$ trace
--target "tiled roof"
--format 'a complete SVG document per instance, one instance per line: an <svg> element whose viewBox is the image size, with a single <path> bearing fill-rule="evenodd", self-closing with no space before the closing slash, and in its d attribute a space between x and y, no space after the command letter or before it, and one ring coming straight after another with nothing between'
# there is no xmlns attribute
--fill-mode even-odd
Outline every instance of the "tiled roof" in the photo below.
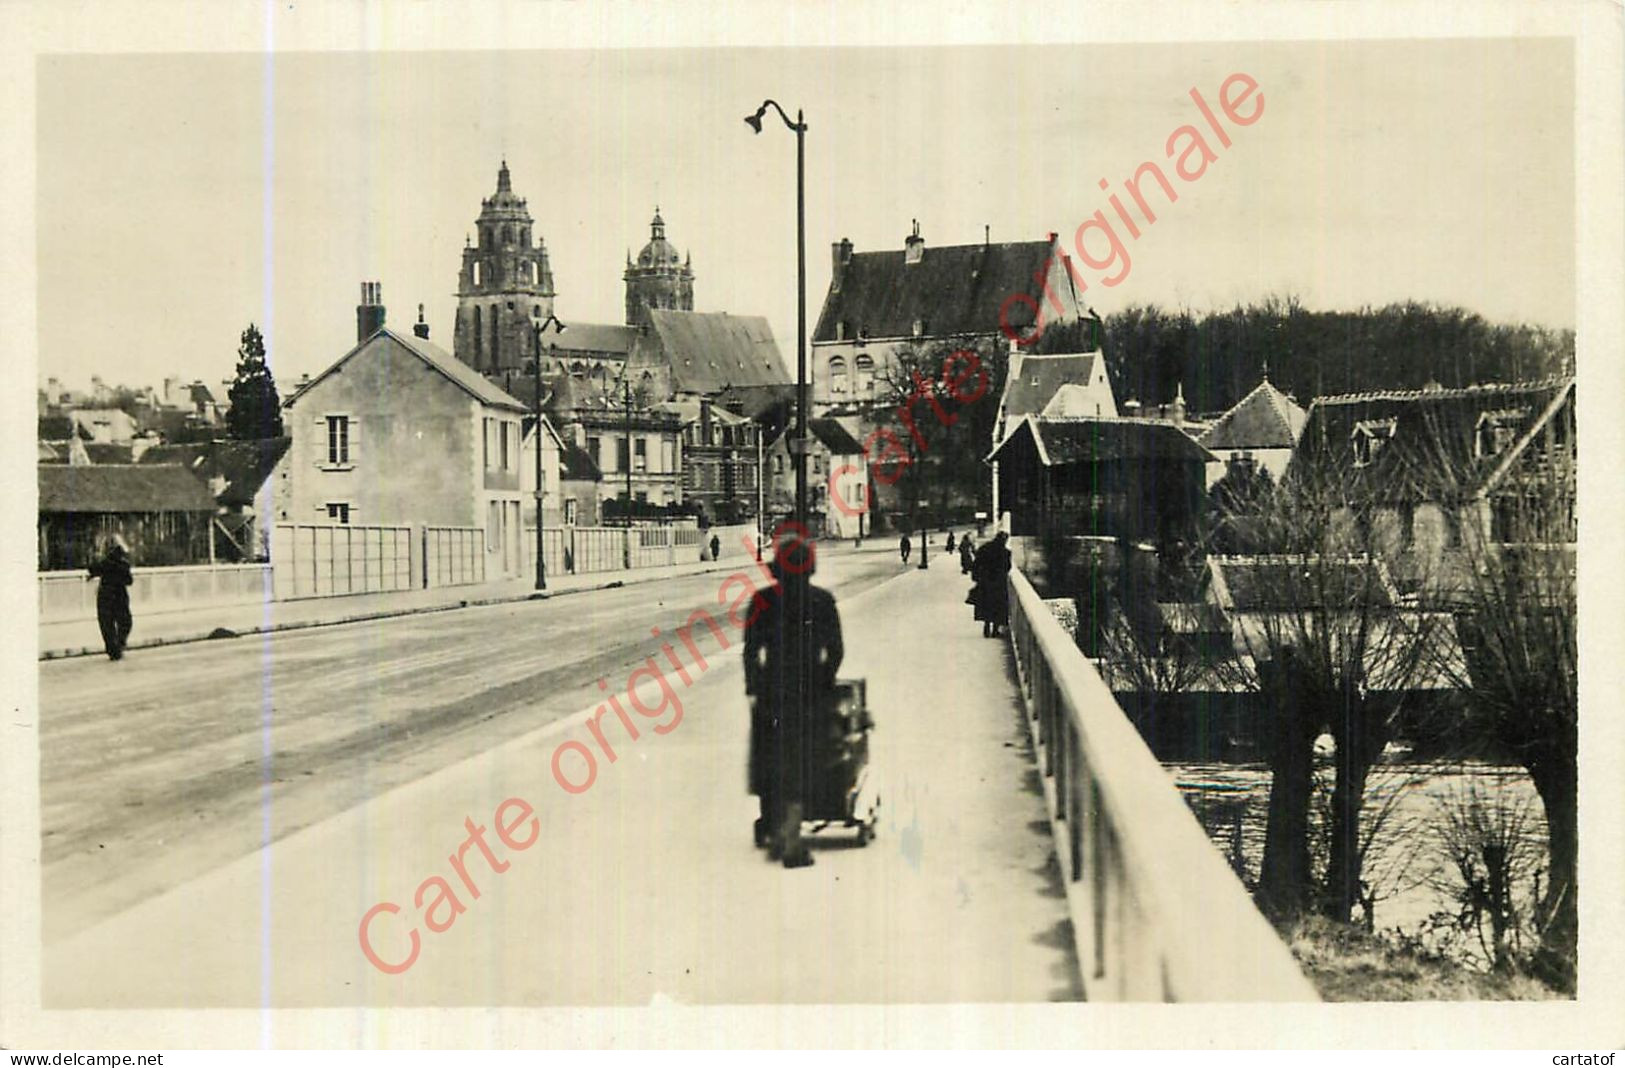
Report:
<svg viewBox="0 0 1625 1068"><path fill-rule="evenodd" d="M216 504L206 487L182 466L153 464L129 465L82 465L40 464L38 468L39 512L51 513L214 512Z"/></svg>
<svg viewBox="0 0 1625 1068"><path fill-rule="evenodd" d="M562 479L573 481L601 481L602 474L596 462L585 450L573 442L566 440L561 456L563 468Z"/></svg>
<svg viewBox="0 0 1625 1068"><path fill-rule="evenodd" d="M218 475L227 483L216 499L223 505L252 505L256 496L290 447L291 438L285 436L254 441L222 439L203 443L152 446L140 458L140 464L177 464L186 468L206 485Z"/></svg>
<svg viewBox="0 0 1625 1068"><path fill-rule="evenodd" d="M1257 387L1210 426L1200 438L1203 445L1213 450L1294 448L1308 418L1307 412L1265 380Z"/></svg>
<svg viewBox="0 0 1625 1068"><path fill-rule="evenodd" d="M808 420L808 430L823 443L833 455L857 455L864 452L864 448L842 424L833 418L815 418Z"/></svg>
<svg viewBox="0 0 1625 1068"><path fill-rule="evenodd" d="M1023 415L1040 413L1063 385L1087 386L1095 375L1096 360L1104 358L1098 353L1023 356L1019 363L1019 373L1010 375L1006 383L1002 406L1005 416L1011 419ZM1115 411L1102 414L1116 415Z"/></svg>
<svg viewBox="0 0 1625 1068"><path fill-rule="evenodd" d="M623 357L630 353L638 335L638 328L626 325L570 322L561 334L547 334L543 344L544 353L551 347L553 356L567 359L576 355L609 354Z"/></svg>
<svg viewBox="0 0 1625 1068"><path fill-rule="evenodd" d="M1018 439L1028 435L1034 440L1041 462L1049 466L1115 461L1160 459L1204 463L1214 460L1212 454L1171 422L1137 418L1046 418L1025 416L989 458L995 461L1012 449Z"/></svg>
<svg viewBox="0 0 1625 1068"><path fill-rule="evenodd" d="M1396 604L1392 582L1380 561L1361 559L1337 561L1277 556L1213 556L1208 557L1208 581L1220 591L1219 607L1236 611L1307 611L1323 608L1350 609L1363 604L1386 608Z"/></svg>
<svg viewBox="0 0 1625 1068"><path fill-rule="evenodd" d="M765 317L650 309L650 325L670 371L673 391L712 394L731 386L781 384L790 381L769 324Z"/></svg>
<svg viewBox="0 0 1625 1068"><path fill-rule="evenodd" d="M837 341L837 324L844 324L848 340L866 332L870 338L912 337L915 321L922 321L925 336L988 335L1000 332L999 310L1012 294L1034 295L1050 263L1054 245L1048 240L1026 242L926 247L918 263L906 264L904 250L853 253L842 270L840 289L831 288L813 334L813 342ZM1021 337L1031 331L1033 306L1024 301L1011 301L1007 311L1007 326Z"/></svg>
<svg viewBox="0 0 1625 1068"><path fill-rule="evenodd" d="M291 407L308 391L349 360L379 340L392 341L422 360L482 403L511 410L528 411L529 407L492 383L479 373L427 339L397 333L385 326L356 346L318 375L303 384L283 403Z"/></svg>
<svg viewBox="0 0 1625 1068"><path fill-rule="evenodd" d="M1512 457L1518 454L1565 398L1572 398L1573 377L1524 383L1500 383L1456 389L1359 393L1318 398L1310 406L1293 467L1349 475L1359 487L1384 500L1442 500L1470 496L1483 490ZM1513 444L1491 455L1479 455L1476 438L1481 419L1487 415L1504 420L1515 431ZM1361 432L1384 439L1367 464L1355 465L1355 437Z"/></svg>

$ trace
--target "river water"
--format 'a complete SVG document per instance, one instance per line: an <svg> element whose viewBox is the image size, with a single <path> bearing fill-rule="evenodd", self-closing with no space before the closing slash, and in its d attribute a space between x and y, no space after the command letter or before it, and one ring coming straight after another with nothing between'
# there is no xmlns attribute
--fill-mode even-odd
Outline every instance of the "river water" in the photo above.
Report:
<svg viewBox="0 0 1625 1068"><path fill-rule="evenodd" d="M1370 841L1363 876L1377 896L1372 926L1375 931L1420 936L1424 943L1465 963L1481 967L1486 963L1476 935L1440 929L1439 914L1455 917L1461 910L1453 892L1459 883L1450 864L1447 846L1455 837L1450 827L1475 805L1487 823L1511 837L1531 870L1519 889L1526 907L1535 892L1534 869L1544 867L1545 829L1542 808L1529 777L1521 768L1484 764L1452 765L1391 763L1373 767L1361 820ZM1250 888L1256 886L1263 854L1270 776L1266 766L1253 764L1166 763L1182 793L1215 844ZM1317 770L1311 846L1318 874L1326 854L1326 821L1333 771L1325 762Z"/></svg>

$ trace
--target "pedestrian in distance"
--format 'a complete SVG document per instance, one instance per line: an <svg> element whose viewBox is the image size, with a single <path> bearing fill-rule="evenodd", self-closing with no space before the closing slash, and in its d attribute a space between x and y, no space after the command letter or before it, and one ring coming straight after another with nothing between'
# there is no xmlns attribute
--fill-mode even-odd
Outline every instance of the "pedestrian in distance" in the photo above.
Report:
<svg viewBox="0 0 1625 1068"><path fill-rule="evenodd" d="M906 532L900 539L899 546L902 563L905 567L908 563L912 547L910 536Z"/></svg>
<svg viewBox="0 0 1625 1068"><path fill-rule="evenodd" d="M956 541L954 533L950 531L946 540L945 550L949 553L954 553Z"/></svg>
<svg viewBox="0 0 1625 1068"><path fill-rule="evenodd" d="M713 562L719 559L721 544L718 536L714 533L709 542L710 554L710 558Z"/></svg>
<svg viewBox="0 0 1625 1068"><path fill-rule="evenodd" d="M816 567L816 550L800 537L788 542L776 540L776 556L769 568L776 584L758 594L744 636L746 689L753 702L748 774L751 792L759 798L759 816L754 825L754 841L789 868L808 866L814 861L800 833L805 801L815 773L816 740L834 714L836 677L844 654L840 622L834 596L809 581ZM805 617L806 635L797 641L796 622ZM800 696L804 686L807 697L806 717L802 716Z"/></svg>
<svg viewBox="0 0 1625 1068"><path fill-rule="evenodd" d="M115 534L110 538L102 558L90 564L88 578L100 579L97 594L97 618L107 654L111 660L121 660L133 626L129 595L129 589L133 581L127 546L121 537Z"/></svg>
<svg viewBox="0 0 1625 1068"><path fill-rule="evenodd" d="M959 551L962 574L969 575L973 573L975 554L975 547L971 536L968 531L959 542Z"/></svg>

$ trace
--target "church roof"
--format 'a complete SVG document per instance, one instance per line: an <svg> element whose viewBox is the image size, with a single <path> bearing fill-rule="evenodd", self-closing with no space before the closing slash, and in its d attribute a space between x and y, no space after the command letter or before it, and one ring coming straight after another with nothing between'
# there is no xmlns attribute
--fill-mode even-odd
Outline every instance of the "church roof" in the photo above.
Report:
<svg viewBox="0 0 1625 1068"><path fill-rule="evenodd" d="M630 352L638 334L637 327L615 324L603 324L570 322L563 333L549 336L543 347L550 344L556 357L567 358L576 354L610 354L623 357Z"/></svg>
<svg viewBox="0 0 1625 1068"><path fill-rule="evenodd" d="M764 317L649 309L650 327L670 371L673 393L715 394L728 387L787 383L790 379L768 322Z"/></svg>
<svg viewBox="0 0 1625 1068"><path fill-rule="evenodd" d="M1012 295L1035 296L1048 269L1055 250L1051 239L1027 242L926 247L918 263L906 264L904 249L852 254L841 270L839 289L832 284L813 334L813 342L837 341L837 324L845 324L845 337L895 338L912 336L916 320L922 323L924 336L991 335L1001 331L1000 311ZM1005 313L1009 329L1022 337L1032 330L1034 303L1010 300Z"/></svg>
<svg viewBox="0 0 1625 1068"><path fill-rule="evenodd" d="M1307 412L1265 380L1209 427L1200 437L1201 443L1211 449L1290 449L1295 447L1308 418Z"/></svg>

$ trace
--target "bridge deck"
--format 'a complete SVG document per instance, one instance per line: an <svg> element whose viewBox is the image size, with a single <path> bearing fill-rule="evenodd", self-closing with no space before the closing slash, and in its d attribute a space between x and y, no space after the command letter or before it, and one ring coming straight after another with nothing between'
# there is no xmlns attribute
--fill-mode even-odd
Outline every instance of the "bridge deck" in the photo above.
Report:
<svg viewBox="0 0 1625 1068"><path fill-rule="evenodd" d="M751 848L753 806L743 789L747 718L736 646L680 693L685 718L665 736L651 729L671 717L640 720L641 737L625 743L612 713L602 721L618 760L599 763L596 781L580 795L567 795L552 778L551 760L561 742L593 742L580 718L568 720L416 781L46 948L46 1007L585 1005L679 1003L1042 1001L1082 996L1065 895L1005 643L984 640L962 602L966 585L949 559L943 558L841 604L848 653L842 675L865 676L879 727L871 744L885 809L879 839L861 850L832 829L812 868L787 872ZM541 829L537 844L517 853L498 840L496 809L512 796L534 805ZM381 900L401 907L375 918L372 940L386 962L405 959L409 927L419 928L419 955L404 973L387 976L365 960L357 936L362 916ZM463 862L480 895L469 894L451 862L472 817L506 870L496 875L474 846ZM443 925L454 916L433 882L419 908L413 891L436 875L455 891L463 910L441 934L425 927L424 910ZM526 833L510 808L502 817L520 841Z"/></svg>

